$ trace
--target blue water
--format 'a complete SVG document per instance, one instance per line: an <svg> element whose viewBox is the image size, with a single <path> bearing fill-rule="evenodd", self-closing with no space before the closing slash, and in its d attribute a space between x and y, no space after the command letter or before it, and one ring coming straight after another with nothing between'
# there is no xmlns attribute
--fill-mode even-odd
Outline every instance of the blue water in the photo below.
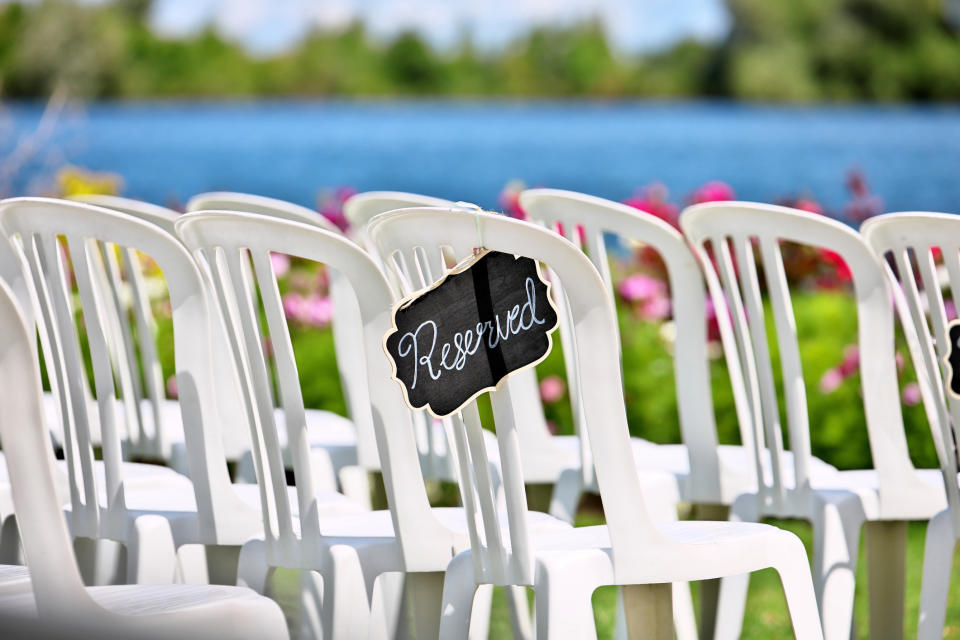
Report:
<svg viewBox="0 0 960 640"><path fill-rule="evenodd" d="M323 187L347 185L360 189L406 190L494 206L501 187L512 178L534 185L573 189L615 199L627 198L638 186L659 180L681 204L690 190L710 179L731 183L739 198L766 201L797 195L812 196L837 213L848 199L844 175L853 166L863 170L873 191L883 198L886 210L935 210L960 212L960 107L781 107L698 102L689 103L397 102L294 101L243 103L94 103L63 119L40 153L24 166L8 189L20 193L44 189L43 178L63 161L122 175L126 195L166 204L182 203L193 193L211 190L241 190L312 205ZM37 125L42 105L15 104L6 111L14 126L0 129L0 152Z"/></svg>

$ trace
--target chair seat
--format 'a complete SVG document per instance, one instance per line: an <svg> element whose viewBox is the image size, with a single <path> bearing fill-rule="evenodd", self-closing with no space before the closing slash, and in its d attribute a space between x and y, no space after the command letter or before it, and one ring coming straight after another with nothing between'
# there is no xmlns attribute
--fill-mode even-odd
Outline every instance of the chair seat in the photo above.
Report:
<svg viewBox="0 0 960 640"><path fill-rule="evenodd" d="M193 491L156 489L148 489L126 491L126 501L128 509L132 511L183 512L195 513L197 509ZM362 513L364 508L337 491L317 491L318 513ZM239 498L254 509L259 510L261 505L258 484L233 484L232 488ZM293 513L298 514L298 504L295 486L288 486L287 493Z"/></svg>
<svg viewBox="0 0 960 640"><path fill-rule="evenodd" d="M31 589L31 584L29 571L26 566L18 565L0 565L0 597L11 594L20 593Z"/></svg>
<svg viewBox="0 0 960 640"><path fill-rule="evenodd" d="M355 516L337 517L321 522L321 531L324 535L334 537L390 537L394 535L393 523L389 511L382 510L363 513ZM433 513L444 526L457 534L468 535L466 512L460 507L432 508ZM529 511L528 522L532 531L566 530L572 528L569 524L545 513ZM501 514L501 522L507 523L505 517Z"/></svg>
<svg viewBox="0 0 960 640"><path fill-rule="evenodd" d="M275 602L247 588L233 586L195 585L174 584L170 585L131 585L87 587L86 591L97 604L111 613L122 616L152 616L152 620L139 622L135 619L105 621L84 619L83 624L90 627L103 625L105 631L117 624L128 626L130 634L137 632L134 625L163 624L172 636L177 630L189 637L193 635L192 626L203 623L204 627L193 627L194 632L203 637L287 637L283 612ZM36 603L32 592L0 598L0 613L22 619L36 617ZM215 624L219 633L211 633L210 624Z"/></svg>
<svg viewBox="0 0 960 640"><path fill-rule="evenodd" d="M305 415L310 446L333 446L356 447L356 429L349 419L329 411L313 409L306 409ZM160 403L160 412L164 435L168 442L175 446L184 442L184 434L179 401L167 399ZM236 459L248 448L249 434L245 427L238 437L225 439L225 453L229 459ZM278 407L275 413L279 440L282 447L286 449L287 437L284 414ZM146 429L152 432L152 414L149 410L149 401L145 400L142 412Z"/></svg>

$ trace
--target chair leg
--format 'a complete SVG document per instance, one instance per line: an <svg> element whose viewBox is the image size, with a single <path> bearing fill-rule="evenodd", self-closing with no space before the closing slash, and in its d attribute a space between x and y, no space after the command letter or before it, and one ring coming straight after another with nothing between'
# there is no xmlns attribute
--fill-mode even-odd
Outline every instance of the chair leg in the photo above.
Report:
<svg viewBox="0 0 960 640"><path fill-rule="evenodd" d="M462 640L469 638L479 640L479 638L473 635L471 622L475 597L478 588L474 580L474 570L471 553L467 552L457 555L448 566L443 586L440 624L437 636L442 640Z"/></svg>
<svg viewBox="0 0 960 640"><path fill-rule="evenodd" d="M17 520L15 514L10 514L3 518L2 525L0 525L0 564L23 565L25 563L20 542L19 530Z"/></svg>
<svg viewBox="0 0 960 640"><path fill-rule="evenodd" d="M570 523L573 523L583 490L581 475L579 469L566 469L560 475L555 485L549 508L550 515Z"/></svg>
<svg viewBox="0 0 960 640"><path fill-rule="evenodd" d="M698 634L693 601L689 582L672 583L672 597L673 621L677 640L697 640Z"/></svg>
<svg viewBox="0 0 960 640"><path fill-rule="evenodd" d="M388 572L377 576L370 575L365 577L366 582L372 580L374 584L371 601L371 627L370 636L371 640L378 638L400 640L409 636L406 612L405 583L405 574L398 572Z"/></svg>
<svg viewBox="0 0 960 640"><path fill-rule="evenodd" d="M942 637L945 621L953 557L957 541L956 534L953 529L951 514L948 509L937 514L929 523L927 529L924 554L922 588L918 629L918 640L934 640Z"/></svg>
<svg viewBox="0 0 960 640"><path fill-rule="evenodd" d="M642 585L626 585L622 588L627 635L630 640L674 640L672 593L672 586L668 584L644 584Z"/></svg>
<svg viewBox="0 0 960 640"><path fill-rule="evenodd" d="M907 521L877 521L866 523L864 530L866 543L870 625L870 637L879 639L888 638L903 638L904 628Z"/></svg>
<svg viewBox="0 0 960 640"><path fill-rule="evenodd" d="M538 639L557 640L572 638L591 640L596 638L596 626L592 605L592 595L598 585L590 578L589 571L579 571L559 562L555 567L545 562L538 563L535 588L536 594L536 630Z"/></svg>
<svg viewBox="0 0 960 640"><path fill-rule="evenodd" d="M732 640L740 638L749 586L750 573L725 577L720 580L716 600L715 619L711 620L708 601L702 610L701 627L701 637L719 640ZM756 496L744 494L735 499L729 510L729 520L737 522L756 522L758 518Z"/></svg>
<svg viewBox="0 0 960 640"><path fill-rule="evenodd" d="M776 562L774 567L780 576L795 637L801 639L823 639L823 632L820 622L814 588L810 573L806 551L801 541L790 534L783 534L782 539L782 547L775 552Z"/></svg>
<svg viewBox="0 0 960 640"><path fill-rule="evenodd" d="M177 562L177 581L184 584L209 584L209 571L205 546L198 544L186 544L181 546L176 550Z"/></svg>
<svg viewBox="0 0 960 640"><path fill-rule="evenodd" d="M330 636L324 635L323 616L324 581L319 572L308 570L301 570L299 574L299 605L297 629L293 637L304 639L322 639Z"/></svg>
<svg viewBox="0 0 960 640"><path fill-rule="evenodd" d="M340 486L344 495L358 503L363 505L367 510L372 510L371 486L369 480L369 475L366 469L358 466L346 466L341 468L338 474Z"/></svg>
<svg viewBox="0 0 960 640"><path fill-rule="evenodd" d="M322 591L322 616L324 636L330 638L367 637L369 632L370 606L367 587L358 553L355 549L346 545L335 545L329 548L329 561L326 568L322 573L323 580Z"/></svg>
<svg viewBox="0 0 960 640"><path fill-rule="evenodd" d="M74 548L79 570L86 586L98 586L122 584L126 578L125 563L125 550L122 544L113 540L102 538L91 538L79 537L74 539Z"/></svg>
<svg viewBox="0 0 960 640"><path fill-rule="evenodd" d="M860 533L865 517L859 498L852 493L836 491L822 491L816 493L813 513L814 557L813 575L825 638L829 640L848 640L852 632L856 570Z"/></svg>
<svg viewBox="0 0 960 640"><path fill-rule="evenodd" d="M136 518L129 523L126 536L127 558L127 583L132 584L170 584L175 580L177 566L177 559L173 536L168 519L156 515L145 515Z"/></svg>
<svg viewBox="0 0 960 640"><path fill-rule="evenodd" d="M241 548L238 561L237 574L237 585L249 588L262 595L266 594L271 568L267 562L266 551L266 544L264 540L253 539L247 542Z"/></svg>
<svg viewBox="0 0 960 640"><path fill-rule="evenodd" d="M436 638L439 634L444 577L444 572L432 572L428 573L411 573L407 575L409 609L414 636L418 639Z"/></svg>
<svg viewBox="0 0 960 640"><path fill-rule="evenodd" d="M532 640L533 636L532 622L529 605L525 588L520 586L509 586L505 588L511 622L515 640ZM489 620L489 613L486 618Z"/></svg>
<svg viewBox="0 0 960 640"><path fill-rule="evenodd" d="M700 581L700 610L701 616L700 637L713 639L716 626L719 599L720 583L718 579ZM693 508L693 519L704 521L727 521L730 517L730 509L729 505L709 504L695 504ZM675 617L678 637L680 637L680 622ZM674 595L675 609L678 595L675 590Z"/></svg>
<svg viewBox="0 0 960 640"><path fill-rule="evenodd" d="M473 599L472 610L470 617L469 640L485 640L489 637L490 621L492 610L494 591L493 585L482 584L476 586L476 593ZM508 605L513 605L510 601L510 592L507 590ZM515 614L511 606L510 613L512 619ZM474 580L471 572L469 580ZM448 573L445 582L450 579Z"/></svg>

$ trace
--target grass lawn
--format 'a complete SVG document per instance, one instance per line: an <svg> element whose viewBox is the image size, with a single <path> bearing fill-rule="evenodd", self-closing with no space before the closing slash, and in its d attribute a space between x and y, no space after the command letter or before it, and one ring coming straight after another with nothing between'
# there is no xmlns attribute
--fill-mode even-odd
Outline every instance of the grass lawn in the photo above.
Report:
<svg viewBox="0 0 960 640"><path fill-rule="evenodd" d="M770 638L793 637L782 590L777 574L771 569L752 574L742 638ZM920 594L925 528L925 523L910 523L908 530L906 620L904 637L915 637ZM614 588L604 587L594 593L593 601L599 639L612 638L614 621L616 592ZM298 581L296 573L288 571L277 572L273 585L273 596L281 604L291 623L296 619L298 609L297 592ZM944 634L944 638L960 638L960 552L954 558L950 597ZM860 560L857 577L856 616L857 638L869 638L866 570L864 564L864 546L861 540ZM502 590L498 588L495 592L490 631L490 638L512 638L509 614ZM808 556L812 556L812 536L810 524L802 521L771 521L769 523L791 531L800 537L807 549ZM599 502L588 498L581 507L577 520L578 527L604 523ZM543 494L537 486L531 490L530 503L533 508L542 508ZM699 601L699 586L695 582L693 595L697 606Z"/></svg>

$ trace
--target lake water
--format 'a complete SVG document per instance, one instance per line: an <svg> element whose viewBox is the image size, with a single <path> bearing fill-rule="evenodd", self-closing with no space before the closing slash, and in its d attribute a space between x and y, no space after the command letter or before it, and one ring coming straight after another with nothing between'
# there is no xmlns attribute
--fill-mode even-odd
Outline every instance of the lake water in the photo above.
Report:
<svg viewBox="0 0 960 640"><path fill-rule="evenodd" d="M246 102L95 103L63 120L41 154L22 168L12 187L18 194L42 188L37 180L65 161L89 168L116 172L124 178L124 194L165 204L183 203L193 193L211 190L247 191L312 205L323 187L347 185L360 189L404 190L495 206L498 192L510 179L521 179L530 185L566 188L615 199L627 198L640 184L663 182L679 203L698 185L715 178L730 183L741 199L769 201L793 195L811 195L834 211L841 211L846 200L845 175L854 166L863 170L872 189L883 198L886 210L935 210L960 212L960 107L782 107L703 102L681 103L312 101ZM0 118L0 151L37 124L43 105L14 103Z"/></svg>

